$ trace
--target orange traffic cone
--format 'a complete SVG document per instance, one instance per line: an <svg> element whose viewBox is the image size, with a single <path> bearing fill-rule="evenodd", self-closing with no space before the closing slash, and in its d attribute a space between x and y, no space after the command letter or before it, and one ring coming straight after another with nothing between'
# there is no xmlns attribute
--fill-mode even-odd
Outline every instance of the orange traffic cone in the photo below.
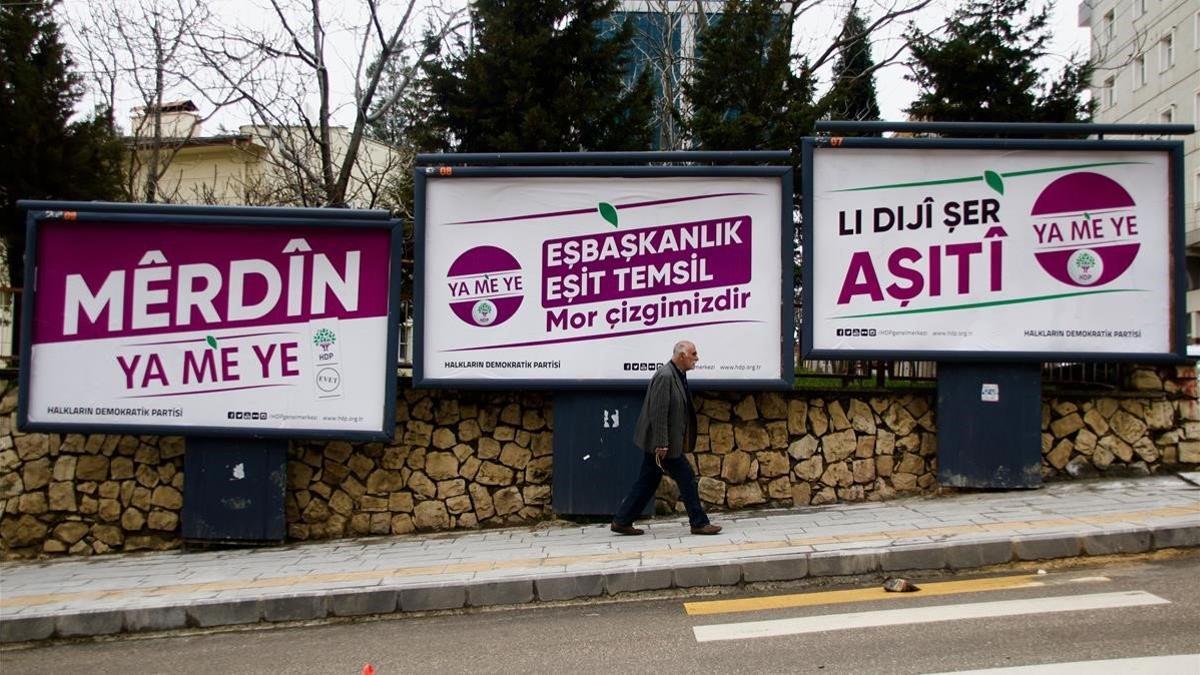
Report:
<svg viewBox="0 0 1200 675"><path fill-rule="evenodd" d="M362 675L376 675L375 669L373 665L368 663L363 666Z"/></svg>

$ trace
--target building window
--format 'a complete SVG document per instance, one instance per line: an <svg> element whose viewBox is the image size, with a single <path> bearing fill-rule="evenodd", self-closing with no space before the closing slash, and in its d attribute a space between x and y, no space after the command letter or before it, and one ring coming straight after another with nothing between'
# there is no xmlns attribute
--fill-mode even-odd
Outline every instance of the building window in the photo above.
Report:
<svg viewBox="0 0 1200 675"><path fill-rule="evenodd" d="M1194 50L1200 51L1200 11L1198 11L1194 16L1194 35L1193 46Z"/></svg>
<svg viewBox="0 0 1200 675"><path fill-rule="evenodd" d="M1104 80L1102 91L1102 104L1105 109L1111 108L1115 103L1115 76L1110 76Z"/></svg>
<svg viewBox="0 0 1200 675"><path fill-rule="evenodd" d="M1171 31L1159 40L1159 56L1160 72L1167 70L1174 65L1174 31Z"/></svg>
<svg viewBox="0 0 1200 675"><path fill-rule="evenodd" d="M1135 90L1140 88L1146 84L1146 61L1144 53L1134 57L1132 66L1133 70L1133 87Z"/></svg>
<svg viewBox="0 0 1200 675"><path fill-rule="evenodd" d="M1102 18L1101 31L1101 39L1106 46L1113 41L1115 29L1115 10L1110 9Z"/></svg>
<svg viewBox="0 0 1200 675"><path fill-rule="evenodd" d="M1139 18L1145 14L1147 10L1147 0L1132 0L1133 6L1133 18Z"/></svg>
<svg viewBox="0 0 1200 675"><path fill-rule="evenodd" d="M1164 124L1170 124L1174 123L1174 105L1170 105L1159 111L1159 123Z"/></svg>

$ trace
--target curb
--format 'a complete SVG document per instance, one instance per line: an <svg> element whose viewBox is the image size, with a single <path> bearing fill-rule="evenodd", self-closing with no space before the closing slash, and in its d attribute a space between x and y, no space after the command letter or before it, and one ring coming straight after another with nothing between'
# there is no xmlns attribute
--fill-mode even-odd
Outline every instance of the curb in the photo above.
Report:
<svg viewBox="0 0 1200 675"><path fill-rule="evenodd" d="M0 619L0 643L32 642L54 638L74 638L141 632L311 620L560 601L618 595L626 593L706 586L727 586L766 581L786 581L829 576L846 576L906 570L965 570L1004 563L1144 552L1162 549L1200 547L1200 524L1134 528L1086 534L1063 534L984 538L963 542L756 557L741 561L539 576L531 575L466 583L344 589L216 602L196 602L180 605L23 616Z"/></svg>

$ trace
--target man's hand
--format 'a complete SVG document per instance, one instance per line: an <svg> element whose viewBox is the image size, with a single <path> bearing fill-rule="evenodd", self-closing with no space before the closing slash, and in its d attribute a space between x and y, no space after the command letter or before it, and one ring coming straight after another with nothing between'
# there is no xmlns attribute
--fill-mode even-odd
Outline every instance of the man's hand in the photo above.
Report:
<svg viewBox="0 0 1200 675"><path fill-rule="evenodd" d="M654 449L656 460L660 462L666 458L669 448L665 446L658 447Z"/></svg>

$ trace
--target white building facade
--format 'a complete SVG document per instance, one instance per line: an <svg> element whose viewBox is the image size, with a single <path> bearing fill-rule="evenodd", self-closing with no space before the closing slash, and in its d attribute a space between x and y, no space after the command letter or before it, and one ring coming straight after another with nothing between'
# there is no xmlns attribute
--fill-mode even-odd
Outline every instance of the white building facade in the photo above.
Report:
<svg viewBox="0 0 1200 675"><path fill-rule="evenodd" d="M1083 0L1079 5L1079 24L1091 30L1091 60L1096 65L1091 84L1092 97L1097 103L1094 121L1098 123L1192 124L1200 128L1200 0ZM1188 331L1191 343L1200 343L1200 135L1184 136L1184 208L1189 286L1187 297Z"/></svg>

